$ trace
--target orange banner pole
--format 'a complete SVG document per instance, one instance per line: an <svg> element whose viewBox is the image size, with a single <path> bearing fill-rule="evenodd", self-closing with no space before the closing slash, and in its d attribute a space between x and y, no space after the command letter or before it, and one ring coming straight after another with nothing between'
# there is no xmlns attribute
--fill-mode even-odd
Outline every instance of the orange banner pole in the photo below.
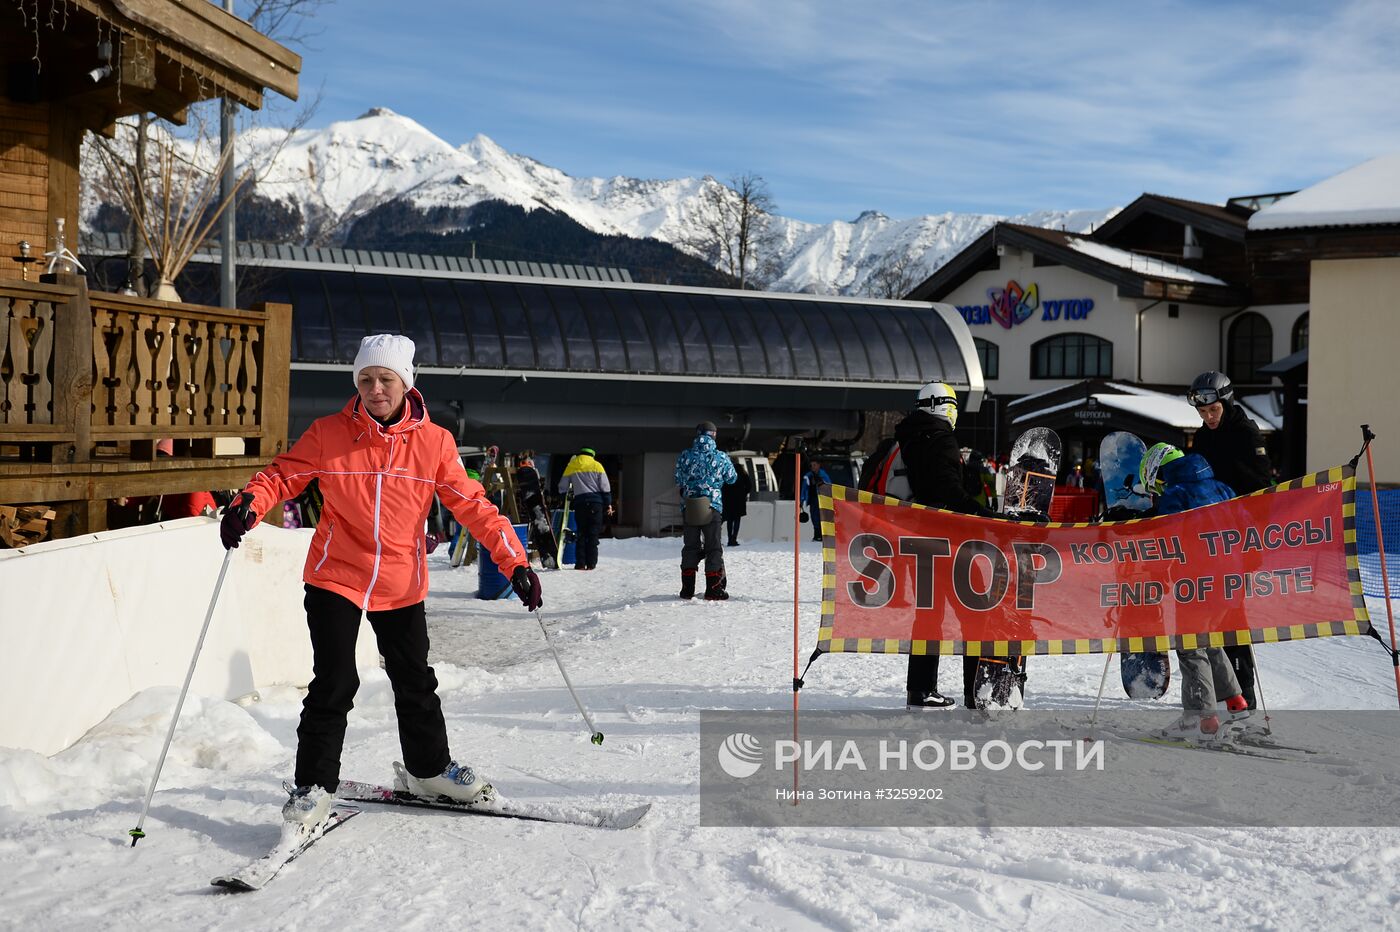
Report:
<svg viewBox="0 0 1400 932"><path fill-rule="evenodd" d="M799 675L799 627L800 613L799 609L800 567L800 516L802 503L800 497L801 461L796 449L794 447L794 504L793 547L794 564L793 579L793 738L795 746L798 739L798 726L799 692L797 682ZM793 806L798 805L799 768L794 764L794 789ZM1400 672L1396 674L1400 683Z"/></svg>
<svg viewBox="0 0 1400 932"><path fill-rule="evenodd" d="M1397 688L1397 700L1400 701L1400 660L1396 660L1396 634L1389 588L1385 546L1379 506L1378 492L1374 475L1373 462L1369 442L1366 447L1366 455L1376 529L1382 579L1391 643L1392 656Z"/></svg>

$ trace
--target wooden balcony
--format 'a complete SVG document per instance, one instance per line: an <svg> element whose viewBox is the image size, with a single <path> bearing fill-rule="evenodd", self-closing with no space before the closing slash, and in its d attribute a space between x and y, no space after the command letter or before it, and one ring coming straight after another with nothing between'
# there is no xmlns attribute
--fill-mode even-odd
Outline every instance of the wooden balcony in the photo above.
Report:
<svg viewBox="0 0 1400 932"><path fill-rule="evenodd" d="M105 529L108 499L239 487L286 446L291 306L265 303L250 310L214 308L87 291L83 278L57 275L42 283L0 282L0 504L51 504L57 513L51 536L64 537ZM159 440L172 440L174 456L156 455Z"/></svg>

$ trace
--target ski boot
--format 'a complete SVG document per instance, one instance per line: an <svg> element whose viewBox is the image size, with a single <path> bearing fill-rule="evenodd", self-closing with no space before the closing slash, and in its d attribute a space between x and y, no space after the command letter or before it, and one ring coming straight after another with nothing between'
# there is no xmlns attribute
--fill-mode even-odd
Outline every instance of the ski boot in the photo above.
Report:
<svg viewBox="0 0 1400 932"><path fill-rule="evenodd" d="M329 820L334 799L333 794L318 786L304 786L294 787L286 786L290 797L281 810L284 822L299 824L309 831L315 831Z"/></svg>
<svg viewBox="0 0 1400 932"><path fill-rule="evenodd" d="M945 697L935 689L930 689L926 691L916 690L907 691L906 709L909 711L936 710L952 708L955 704L953 699Z"/></svg>
<svg viewBox="0 0 1400 932"><path fill-rule="evenodd" d="M1202 715L1198 713L1186 712L1172 725L1159 732L1158 737L1185 741L1201 745L1209 745L1228 741L1228 729L1222 729L1219 716L1215 714Z"/></svg>
<svg viewBox="0 0 1400 932"><path fill-rule="evenodd" d="M697 570L693 569L682 569L682 586L680 594L680 598L685 599L692 599L695 594L695 590Z"/></svg>
<svg viewBox="0 0 1400 932"><path fill-rule="evenodd" d="M398 788L418 796L430 799L442 797L458 802L471 803L489 801L494 795L493 787L483 779L469 766L452 761L442 773L431 777L415 777L400 764L396 763L395 768Z"/></svg>
<svg viewBox="0 0 1400 932"><path fill-rule="evenodd" d="M721 600L726 600L730 597L725 588L727 577L723 571L706 573L707 586L704 595L704 599L712 601Z"/></svg>
<svg viewBox="0 0 1400 932"><path fill-rule="evenodd" d="M1240 722L1250 717L1251 713L1249 703L1243 695L1236 695L1226 699L1227 714L1225 719L1226 723Z"/></svg>

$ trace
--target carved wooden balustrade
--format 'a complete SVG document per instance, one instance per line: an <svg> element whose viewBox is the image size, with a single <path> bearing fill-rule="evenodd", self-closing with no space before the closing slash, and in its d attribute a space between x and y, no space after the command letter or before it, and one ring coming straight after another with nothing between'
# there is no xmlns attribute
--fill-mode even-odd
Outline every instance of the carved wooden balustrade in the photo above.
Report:
<svg viewBox="0 0 1400 932"><path fill-rule="evenodd" d="M46 284L0 282L0 504L50 502L61 510L57 536L104 528L106 499L242 486L249 474L279 453L285 444L290 360L290 306L267 304L248 310L214 308L87 291L81 278L62 276ZM172 440L175 456L156 458L157 442Z"/></svg>

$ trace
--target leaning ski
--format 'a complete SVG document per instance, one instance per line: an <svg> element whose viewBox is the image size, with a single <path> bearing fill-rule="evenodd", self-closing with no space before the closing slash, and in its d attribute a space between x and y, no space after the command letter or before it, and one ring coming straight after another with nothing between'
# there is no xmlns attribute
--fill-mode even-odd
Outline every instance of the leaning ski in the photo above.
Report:
<svg viewBox="0 0 1400 932"><path fill-rule="evenodd" d="M361 782L342 780L337 791L337 798L357 802L379 803L520 820L569 824L616 830L634 827L650 810L650 803L623 809L600 807L587 808L548 803L535 803L509 799L496 794L489 800L470 804L441 797L430 798L418 796L404 790Z"/></svg>
<svg viewBox="0 0 1400 932"><path fill-rule="evenodd" d="M284 866L297 858L322 837L362 811L358 808L337 803L325 824L313 831L308 831L304 825L284 822L281 841L265 855L232 874L217 876L211 880L211 884L240 892L259 890L269 882Z"/></svg>

